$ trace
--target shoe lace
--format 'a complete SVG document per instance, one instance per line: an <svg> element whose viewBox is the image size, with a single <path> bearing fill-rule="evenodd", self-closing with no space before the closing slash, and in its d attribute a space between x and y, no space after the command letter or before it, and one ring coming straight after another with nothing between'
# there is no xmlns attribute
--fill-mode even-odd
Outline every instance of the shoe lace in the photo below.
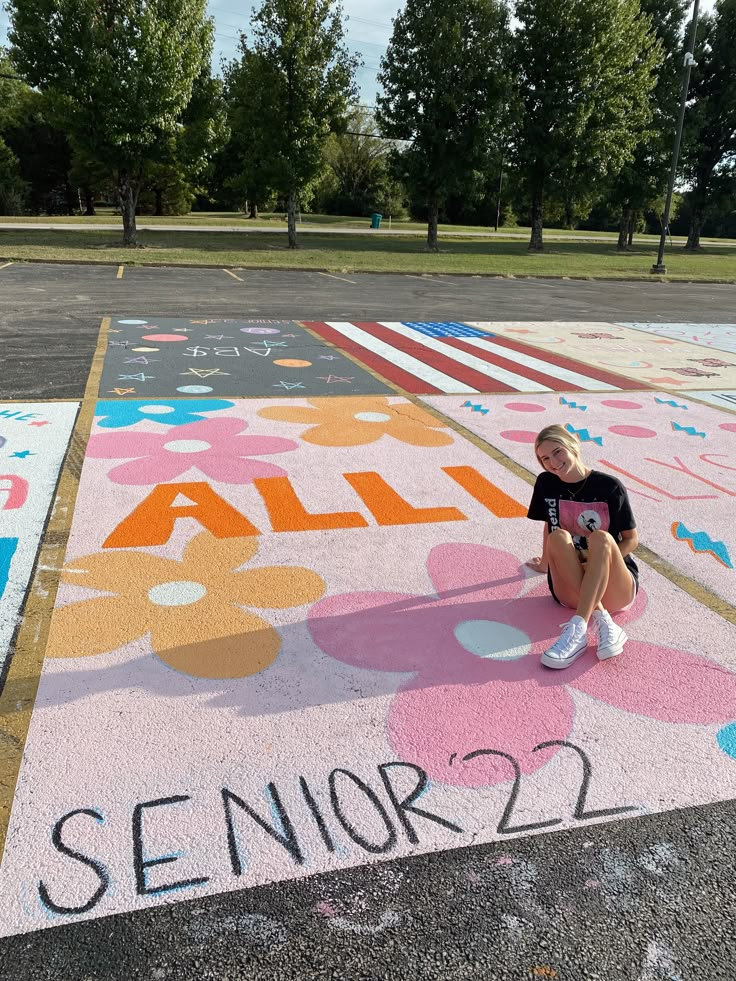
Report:
<svg viewBox="0 0 736 981"><path fill-rule="evenodd" d="M606 643L612 640L616 625L613 621L606 617L598 616L596 619L597 634L599 643Z"/></svg>
<svg viewBox="0 0 736 981"><path fill-rule="evenodd" d="M565 628L557 641L553 646L554 649L564 649L571 641L578 629L578 624L573 623L571 620L559 624L559 626Z"/></svg>

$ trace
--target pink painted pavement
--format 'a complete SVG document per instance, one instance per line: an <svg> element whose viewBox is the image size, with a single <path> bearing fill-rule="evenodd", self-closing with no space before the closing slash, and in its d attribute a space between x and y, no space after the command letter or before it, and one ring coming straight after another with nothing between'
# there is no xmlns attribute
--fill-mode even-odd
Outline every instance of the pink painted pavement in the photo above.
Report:
<svg viewBox="0 0 736 981"><path fill-rule="evenodd" d="M592 648L569 672L544 672L538 658L566 615L521 563L538 549L540 528L521 516L531 488L479 449L399 397L378 404L357 398L308 403L297 399L238 401L207 418L218 425L193 429L148 419L129 427L95 428L84 464L66 564L0 869L0 934L6 935L374 861L735 797L736 762L718 747L717 733L736 718L736 628L645 567L639 599L623 620L632 640L621 658L598 664ZM534 397L546 410L524 414L491 399L485 426L503 411L517 430L532 430L552 404ZM102 543L161 533L161 515L179 507L168 541L104 548ZM184 485L181 496L150 509L160 479ZM646 419L621 411L622 424L660 431L660 417L652 406ZM295 530L306 514L333 514L331 529ZM239 515L253 526L251 533L216 538L204 525L236 529ZM442 406L471 426L480 420L451 396ZM130 433L141 433L144 456L131 458ZM581 795L584 761L592 770L587 794ZM514 441L507 450L527 456L531 447ZM129 517L148 500L149 509L138 523ZM518 795L512 802L514 767L519 768ZM638 446L644 438L616 435ZM581 414L593 430L593 410Z"/></svg>
<svg viewBox="0 0 736 981"><path fill-rule="evenodd" d="M429 397L425 401L462 424L532 472L538 471L533 449L535 433L553 423L563 424L579 435L585 460L592 466L617 476L628 489L641 541L674 566L732 604L736 602L736 524L733 517L736 506L736 417L682 396L653 392L619 394L537 395L523 399L486 395L473 400L454 397Z"/></svg>

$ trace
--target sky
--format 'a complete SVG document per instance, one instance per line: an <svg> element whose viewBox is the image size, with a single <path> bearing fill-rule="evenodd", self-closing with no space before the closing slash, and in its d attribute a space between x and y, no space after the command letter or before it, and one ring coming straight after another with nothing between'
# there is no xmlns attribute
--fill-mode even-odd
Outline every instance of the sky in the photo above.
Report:
<svg viewBox="0 0 736 981"><path fill-rule="evenodd" d="M358 75L362 103L372 104L378 88L376 78L380 61L392 32L392 19L403 5L403 0L342 0L346 18L346 41L350 49L361 54L364 64ZM213 66L217 69L222 58L230 61L236 54L239 31L248 30L253 4L236 0L209 0L209 11L215 20L215 38ZM4 43L8 25L8 16L0 1L0 44ZM701 0L700 11L712 10L715 0Z"/></svg>

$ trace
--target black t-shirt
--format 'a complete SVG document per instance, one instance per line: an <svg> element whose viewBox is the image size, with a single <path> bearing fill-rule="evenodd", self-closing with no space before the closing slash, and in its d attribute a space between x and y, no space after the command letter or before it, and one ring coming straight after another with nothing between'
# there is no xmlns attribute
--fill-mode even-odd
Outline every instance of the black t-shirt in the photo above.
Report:
<svg viewBox="0 0 736 981"><path fill-rule="evenodd" d="M546 521L550 532L560 528L571 533L576 549L587 549L586 535L596 530L608 531L618 543L622 540L621 532L634 529L636 524L625 488L617 478L592 469L586 479L573 483L566 483L557 476L546 471L537 477L527 516L534 520ZM623 560L638 581L638 567L631 555L626 555Z"/></svg>

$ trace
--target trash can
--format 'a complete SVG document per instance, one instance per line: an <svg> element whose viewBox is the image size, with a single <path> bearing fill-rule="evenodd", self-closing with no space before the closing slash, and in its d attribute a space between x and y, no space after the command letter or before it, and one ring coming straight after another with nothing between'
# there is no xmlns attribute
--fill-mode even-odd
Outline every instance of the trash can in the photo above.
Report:
<svg viewBox="0 0 736 981"><path fill-rule="evenodd" d="M383 215L379 213L371 213L371 228L376 229L380 228L381 220Z"/></svg>

